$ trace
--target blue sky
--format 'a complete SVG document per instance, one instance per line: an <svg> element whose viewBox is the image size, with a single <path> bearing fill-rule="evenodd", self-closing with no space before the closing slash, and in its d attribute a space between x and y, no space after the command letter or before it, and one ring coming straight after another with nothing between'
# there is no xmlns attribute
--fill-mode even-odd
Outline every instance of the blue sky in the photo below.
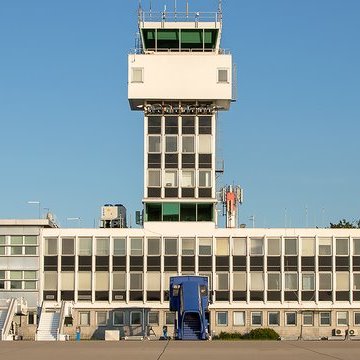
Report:
<svg viewBox="0 0 360 360"><path fill-rule="evenodd" d="M141 113L130 112L127 99L127 53L133 48L137 23L136 13L138 1L100 0L15 0L1 0L0 9L0 218L22 218L37 217L37 206L26 203L30 200L40 200L42 208L50 208L62 226L77 226L67 217L81 217L83 226L92 226L99 217L101 204L122 202L127 208L134 224L134 211L140 209L143 189L143 126ZM239 0L223 0L224 16L223 47L231 50L238 68L238 100L228 113L221 113L220 120L221 141L219 150L225 160L225 171L220 184L240 184L245 190L245 202L241 209L241 222L251 226L250 216L255 215L255 225L261 227L325 226L342 218L360 219L360 168L358 164L360 119L360 28L359 24L360 2L356 0ZM190 11L211 11L217 8L217 0L189 0ZM171 10L175 1L152 0L152 10L162 9L164 4ZM177 0L178 10L185 9L185 1ZM143 6L148 9L149 1L143 0Z"/></svg>

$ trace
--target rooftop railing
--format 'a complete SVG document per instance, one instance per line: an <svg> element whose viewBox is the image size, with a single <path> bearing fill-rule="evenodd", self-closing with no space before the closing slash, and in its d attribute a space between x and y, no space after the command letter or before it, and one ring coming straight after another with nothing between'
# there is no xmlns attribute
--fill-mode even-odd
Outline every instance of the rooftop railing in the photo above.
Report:
<svg viewBox="0 0 360 360"><path fill-rule="evenodd" d="M160 12L144 11L139 11L139 22L216 22L214 23L222 22L222 16L221 12L172 12L164 11Z"/></svg>

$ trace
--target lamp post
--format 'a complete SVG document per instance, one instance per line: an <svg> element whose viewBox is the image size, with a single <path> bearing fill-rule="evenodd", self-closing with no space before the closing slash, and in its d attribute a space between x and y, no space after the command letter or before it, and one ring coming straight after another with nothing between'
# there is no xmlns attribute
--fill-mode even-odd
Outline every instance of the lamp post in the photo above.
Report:
<svg viewBox="0 0 360 360"><path fill-rule="evenodd" d="M41 216L41 202L39 201L27 201L28 204L34 204L38 205L38 217L40 220Z"/></svg>

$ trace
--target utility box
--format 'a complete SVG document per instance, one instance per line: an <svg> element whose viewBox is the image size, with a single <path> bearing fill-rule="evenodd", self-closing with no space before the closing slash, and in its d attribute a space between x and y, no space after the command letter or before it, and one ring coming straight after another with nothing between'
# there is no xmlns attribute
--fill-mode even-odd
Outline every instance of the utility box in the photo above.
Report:
<svg viewBox="0 0 360 360"><path fill-rule="evenodd" d="M105 330L105 341L119 341L120 339L120 334L119 330Z"/></svg>

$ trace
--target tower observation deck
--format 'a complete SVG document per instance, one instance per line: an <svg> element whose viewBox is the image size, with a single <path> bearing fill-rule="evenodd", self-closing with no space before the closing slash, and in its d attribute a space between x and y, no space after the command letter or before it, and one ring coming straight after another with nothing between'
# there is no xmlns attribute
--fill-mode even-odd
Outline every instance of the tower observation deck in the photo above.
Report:
<svg viewBox="0 0 360 360"><path fill-rule="evenodd" d="M216 222L216 191L215 187L216 171L216 118L219 110L228 110L233 99L233 67L231 54L221 48L222 16L221 11L212 13L146 12L140 9L138 23L140 36L138 46L128 57L128 98L131 109L144 112L144 222L177 221Z"/></svg>

